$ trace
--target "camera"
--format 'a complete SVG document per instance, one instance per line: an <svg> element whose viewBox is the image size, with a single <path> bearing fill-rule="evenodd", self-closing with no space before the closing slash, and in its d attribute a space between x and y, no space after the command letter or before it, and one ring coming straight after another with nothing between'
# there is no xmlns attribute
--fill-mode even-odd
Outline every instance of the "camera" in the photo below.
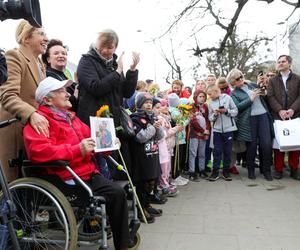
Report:
<svg viewBox="0 0 300 250"><path fill-rule="evenodd" d="M42 25L41 15L40 10L39 0L10 0L4 1L6 0L0 0L0 20L3 21L7 19L22 19L22 18L28 21L32 26L37 27L41 27Z"/></svg>
<svg viewBox="0 0 300 250"><path fill-rule="evenodd" d="M219 109L224 109L226 107L222 106L219 106L218 110Z"/></svg>

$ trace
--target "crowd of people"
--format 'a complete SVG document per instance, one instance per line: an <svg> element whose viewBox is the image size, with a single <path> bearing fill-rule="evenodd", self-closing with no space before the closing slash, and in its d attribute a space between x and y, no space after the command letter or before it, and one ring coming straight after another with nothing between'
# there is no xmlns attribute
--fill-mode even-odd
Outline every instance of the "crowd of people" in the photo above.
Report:
<svg viewBox="0 0 300 250"><path fill-rule="evenodd" d="M112 30L103 30L80 59L75 78L70 80L65 73L68 54L63 42L57 39L49 40L43 28L32 27L27 21L21 21L16 30L16 37L19 47L6 52L7 71L0 89L0 121L16 117L20 122L0 130L0 156L7 179L11 181L18 178L18 168L11 168L26 156L33 161L38 162L61 159L70 161L70 165L77 174L97 192L105 196L108 201L108 208L116 249L127 249L128 245L127 211L124 191L120 190L109 179L122 179L127 178L107 162L105 156L94 152L96 142L90 138L90 116L95 116L98 109L107 104L116 128L121 125L121 110L124 106L130 113L135 135L127 137L122 129L116 132L121 144L121 154L110 152L119 163L122 155L135 185L147 222L152 224L156 218L162 215L163 211L152 206L152 204L164 204L169 197L178 196L178 186L187 185L189 181L199 182L201 178L210 181L216 181L221 177L226 181L232 181L231 174L239 174L238 163L248 169L248 179L256 179L255 169L259 167L260 172L267 181L283 178L285 152L273 148L274 131L273 122L277 119L284 120L300 117L300 77L291 71L292 59L289 55L281 55L277 60L277 72L270 72L259 74L256 82L248 82L240 70L232 69L227 76L216 77L213 73L196 82L194 89L183 84L178 78L173 81L169 90L161 91L159 85L150 80L144 81L138 79L139 54L134 52L130 68L125 72L122 53L119 57L115 54L119 41L118 35ZM289 151L288 156L288 166L292 179L300 180L299 163L300 151ZM73 177L59 169L56 173L69 184ZM108 164L109 174L104 176Z"/></svg>

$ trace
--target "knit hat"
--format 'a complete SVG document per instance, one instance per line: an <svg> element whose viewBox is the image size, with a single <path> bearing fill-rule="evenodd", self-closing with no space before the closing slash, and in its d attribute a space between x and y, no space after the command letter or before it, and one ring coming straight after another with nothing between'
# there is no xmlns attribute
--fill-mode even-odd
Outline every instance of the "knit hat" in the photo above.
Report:
<svg viewBox="0 0 300 250"><path fill-rule="evenodd" d="M140 92L136 95L135 100L135 104L137 109L141 109L142 105L148 100L151 100L153 103L153 98L149 93L145 92Z"/></svg>
<svg viewBox="0 0 300 250"><path fill-rule="evenodd" d="M168 95L168 102L170 107L177 107L179 104L179 99L180 99L178 95L174 93L172 93Z"/></svg>
<svg viewBox="0 0 300 250"><path fill-rule="evenodd" d="M153 98L153 108L157 103L161 103L159 98Z"/></svg>

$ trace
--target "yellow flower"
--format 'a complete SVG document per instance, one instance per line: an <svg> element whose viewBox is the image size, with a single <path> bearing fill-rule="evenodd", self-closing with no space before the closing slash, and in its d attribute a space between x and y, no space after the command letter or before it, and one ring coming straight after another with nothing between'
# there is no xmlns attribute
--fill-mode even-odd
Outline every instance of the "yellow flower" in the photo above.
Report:
<svg viewBox="0 0 300 250"><path fill-rule="evenodd" d="M109 107L108 105L105 105L101 106L99 110L96 111L96 117L110 117Z"/></svg>

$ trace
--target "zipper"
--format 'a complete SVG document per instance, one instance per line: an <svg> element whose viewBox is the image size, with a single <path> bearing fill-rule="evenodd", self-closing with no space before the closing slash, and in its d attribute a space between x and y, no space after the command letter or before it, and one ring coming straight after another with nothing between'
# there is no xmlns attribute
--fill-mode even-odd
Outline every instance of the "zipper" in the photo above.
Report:
<svg viewBox="0 0 300 250"><path fill-rule="evenodd" d="M223 116L222 112L220 115L221 121L222 133L224 133L223 123L222 114ZM220 99L218 96L219 108L221 106Z"/></svg>

